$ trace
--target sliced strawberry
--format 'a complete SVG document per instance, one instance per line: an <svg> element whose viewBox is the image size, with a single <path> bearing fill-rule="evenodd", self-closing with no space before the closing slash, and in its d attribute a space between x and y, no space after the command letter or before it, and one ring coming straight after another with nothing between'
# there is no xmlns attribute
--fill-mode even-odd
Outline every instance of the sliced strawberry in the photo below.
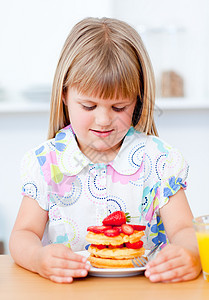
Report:
<svg viewBox="0 0 209 300"><path fill-rule="evenodd" d="M120 234L118 229L117 228L113 228L111 229L106 229L108 230L104 231L104 235L110 237L114 237L119 235Z"/></svg>
<svg viewBox="0 0 209 300"><path fill-rule="evenodd" d="M112 246L114 245L109 245L108 248L115 249L119 248L123 248L124 246L124 244L120 244L122 245L116 245Z"/></svg>
<svg viewBox="0 0 209 300"><path fill-rule="evenodd" d="M91 226L87 228L87 231L92 231L90 232L101 234L99 233L104 233L104 231L108 230L106 229L110 229L113 227L111 226Z"/></svg>
<svg viewBox="0 0 209 300"><path fill-rule="evenodd" d="M87 231L92 231L92 233L95 226L89 226L87 229Z"/></svg>
<svg viewBox="0 0 209 300"><path fill-rule="evenodd" d="M138 231L142 231L146 229L146 226L140 225L136 225L130 224L133 228L133 229Z"/></svg>
<svg viewBox="0 0 209 300"><path fill-rule="evenodd" d="M128 242L125 244L127 248L134 249L140 249L143 245L143 243L140 239L140 241L133 243Z"/></svg>
<svg viewBox="0 0 209 300"><path fill-rule="evenodd" d="M127 235L131 235L134 231L133 227L130 225L126 224L122 224L121 228L123 233Z"/></svg>
<svg viewBox="0 0 209 300"><path fill-rule="evenodd" d="M98 244L99 245L95 244L91 244L91 246L98 248L100 250L104 249L105 247L106 249L106 245Z"/></svg>
<svg viewBox="0 0 209 300"><path fill-rule="evenodd" d="M103 225L106 225L119 226L123 224L125 224L125 223L130 221L130 217L128 213L124 213L123 211L116 211L112 213L103 220Z"/></svg>
<svg viewBox="0 0 209 300"><path fill-rule="evenodd" d="M119 233L122 233L122 229L121 226L113 226L113 228L117 228L119 231Z"/></svg>
<svg viewBox="0 0 209 300"><path fill-rule="evenodd" d="M89 231L93 232L95 226L89 226L87 229L87 231Z"/></svg>

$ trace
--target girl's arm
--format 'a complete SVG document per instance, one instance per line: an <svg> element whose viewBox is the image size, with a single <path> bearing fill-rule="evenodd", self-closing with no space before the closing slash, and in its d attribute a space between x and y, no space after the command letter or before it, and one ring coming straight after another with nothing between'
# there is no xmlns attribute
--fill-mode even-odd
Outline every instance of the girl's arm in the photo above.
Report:
<svg viewBox="0 0 209 300"><path fill-rule="evenodd" d="M152 282L163 281L168 281L173 282L189 280L196 278L199 274L201 270L201 266L199 256L197 243L195 233L192 222L193 216L189 206L183 189L180 189L175 195L171 196L167 204L160 209L160 212L170 244L163 248L158 254L154 260L148 263L145 274Z"/></svg>
<svg viewBox="0 0 209 300"><path fill-rule="evenodd" d="M25 268L31 271L38 273L42 276L50 279L56 282L72 282L74 277L84 277L88 274L89 267L86 263L86 258L72 252L72 250L61 244L53 244L43 247L41 241L48 218L48 212L42 209L35 200L25 196L22 201L16 221L10 237L10 243L9 245L11 254L16 263Z"/></svg>

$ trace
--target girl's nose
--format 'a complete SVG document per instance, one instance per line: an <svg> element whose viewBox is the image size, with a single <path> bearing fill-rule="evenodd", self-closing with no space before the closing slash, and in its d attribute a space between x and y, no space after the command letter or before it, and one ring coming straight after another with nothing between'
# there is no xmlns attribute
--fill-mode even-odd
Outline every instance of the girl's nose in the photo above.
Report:
<svg viewBox="0 0 209 300"><path fill-rule="evenodd" d="M98 126L105 127L103 126L108 126L112 123L112 119L110 114L111 113L107 111L109 110L103 109L99 110L98 110L96 115L95 118L95 122Z"/></svg>

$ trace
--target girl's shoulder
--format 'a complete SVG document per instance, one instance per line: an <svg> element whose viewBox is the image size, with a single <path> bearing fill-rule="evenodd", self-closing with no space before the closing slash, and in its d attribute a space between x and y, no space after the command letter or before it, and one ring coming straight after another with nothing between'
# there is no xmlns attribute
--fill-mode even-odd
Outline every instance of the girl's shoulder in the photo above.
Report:
<svg viewBox="0 0 209 300"><path fill-rule="evenodd" d="M50 161L49 161L54 155L51 154L54 153L55 153L55 139L53 138L54 139L47 140L35 147L30 149L24 155L21 162L21 169L26 169L26 165L27 167L27 169L33 169L37 168L37 169L48 161L50 164Z"/></svg>
<svg viewBox="0 0 209 300"><path fill-rule="evenodd" d="M144 148L144 152L152 156L162 155L163 153L166 157L167 156L172 152L179 151L179 150L165 141L159 137L152 135L146 135L145 133L137 131L132 129L131 131L130 129L127 135L127 144L132 145L134 148L136 144L137 145L140 146Z"/></svg>
<svg viewBox="0 0 209 300"><path fill-rule="evenodd" d="M57 149L58 151L63 150L60 148L64 148L69 141L74 137L73 133L69 125L67 127L60 129L56 134L54 138L47 140L43 142L37 146L29 150L26 154L29 155L38 157L41 156L46 155L51 152L55 152Z"/></svg>
<svg viewBox="0 0 209 300"><path fill-rule="evenodd" d="M157 154L166 154L164 155L168 156L170 152L174 151L174 149L177 150L176 148L172 146L168 143L162 139L156 136L148 135L147 138L146 146L146 150L150 153Z"/></svg>
<svg viewBox="0 0 209 300"><path fill-rule="evenodd" d="M173 166L171 165L180 163L181 165L188 164L184 156L180 150L174 146L170 145L169 143L158 137L153 135L147 135L144 133L135 130L134 129L133 134L131 141L126 140L127 146L129 143L131 150L132 153L140 152L141 159L143 155L143 157L146 164L148 163L148 164L152 162L152 165L155 166L159 164L159 163L163 164L163 165L168 163L168 165Z"/></svg>
<svg viewBox="0 0 209 300"><path fill-rule="evenodd" d="M43 170L50 170L51 166L55 166L60 169L65 174L65 163L72 159L73 154L78 147L75 138L74 134L69 126L68 126L58 131L54 138L47 140L40 144L36 147L28 151L23 158L24 164L28 163L39 166ZM64 166L64 170L62 167L63 161L65 161Z"/></svg>
<svg viewBox="0 0 209 300"><path fill-rule="evenodd" d="M55 138L54 138L47 140L36 146L28 151L26 154L33 156L35 156L37 157L41 155L45 155L49 153L50 152L55 151L56 147L55 142Z"/></svg>

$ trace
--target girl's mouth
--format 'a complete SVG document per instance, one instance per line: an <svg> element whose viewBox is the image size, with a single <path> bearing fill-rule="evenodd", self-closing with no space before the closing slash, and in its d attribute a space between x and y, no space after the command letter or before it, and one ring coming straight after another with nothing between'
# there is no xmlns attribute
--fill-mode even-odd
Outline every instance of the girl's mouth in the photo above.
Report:
<svg viewBox="0 0 209 300"><path fill-rule="evenodd" d="M113 131L113 130L104 131L94 130L91 129L92 133L99 137L103 137L102 138L109 136Z"/></svg>

